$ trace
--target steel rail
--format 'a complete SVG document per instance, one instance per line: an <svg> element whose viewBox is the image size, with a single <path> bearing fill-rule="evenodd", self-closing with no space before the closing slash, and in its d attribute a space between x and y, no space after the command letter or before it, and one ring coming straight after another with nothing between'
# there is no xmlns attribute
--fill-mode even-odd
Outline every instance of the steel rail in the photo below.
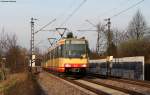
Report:
<svg viewBox="0 0 150 95"><path fill-rule="evenodd" d="M144 95L144 94L136 92L137 91L129 90L124 88L111 85L103 83L99 81L93 81L95 80L85 78L84 80L85 80L89 82L93 83L104 86L105 87L111 88L125 93L132 95Z"/></svg>

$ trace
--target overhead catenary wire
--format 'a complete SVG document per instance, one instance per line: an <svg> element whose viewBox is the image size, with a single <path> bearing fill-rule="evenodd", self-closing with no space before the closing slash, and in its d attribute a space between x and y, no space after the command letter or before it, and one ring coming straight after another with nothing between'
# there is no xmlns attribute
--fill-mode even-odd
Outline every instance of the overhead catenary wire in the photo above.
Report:
<svg viewBox="0 0 150 95"><path fill-rule="evenodd" d="M143 2L145 0L142 0L140 1L135 4L131 6L126 9L125 9L114 15L109 18L111 19L118 16L123 13L135 7Z"/></svg>
<svg viewBox="0 0 150 95"><path fill-rule="evenodd" d="M62 19L69 10L72 9L73 5L74 5L76 0L74 0L74 1L70 3L68 7L61 12L61 13L56 16L57 21L59 21L59 19ZM51 25L52 27L57 26L58 26L58 23L56 22Z"/></svg>
<svg viewBox="0 0 150 95"><path fill-rule="evenodd" d="M88 20L84 20L87 22L93 26L93 27L97 27L97 26L87 19Z"/></svg>
<svg viewBox="0 0 150 95"><path fill-rule="evenodd" d="M106 14L119 8L117 7L115 7L101 14L101 16ZM91 20L90 22L87 18L85 21L92 25L94 27L96 27L96 25L92 23L91 24ZM122 6L125 2L129 2L131 0L125 0L125 1L120 3L119 6Z"/></svg>
<svg viewBox="0 0 150 95"><path fill-rule="evenodd" d="M110 9L103 12L104 13L99 14L99 16L95 16L94 19L101 17L111 12L113 12L113 11L118 9L119 7L120 9L120 5L122 7L125 3L130 1L132 0L125 0L121 2L117 5L117 8L116 6ZM96 21L97 21L97 20L96 19Z"/></svg>
<svg viewBox="0 0 150 95"><path fill-rule="evenodd" d="M0 0L0 2L17 2L14 0Z"/></svg>
<svg viewBox="0 0 150 95"><path fill-rule="evenodd" d="M64 21L65 22L61 23L59 27L61 27L70 20L70 19L82 6L87 0L83 0L83 2L81 2L79 6L74 10L73 11Z"/></svg>
<svg viewBox="0 0 150 95"><path fill-rule="evenodd" d="M104 20L108 21L107 22L108 30L110 34L110 26L111 24L110 19L111 19L118 16L123 13L135 7L143 2L145 0L140 0L140 1L134 4L126 9L125 9L114 15ZM109 40L108 42L110 42Z"/></svg>
<svg viewBox="0 0 150 95"><path fill-rule="evenodd" d="M40 40L39 42L35 44L35 47L44 42L44 40Z"/></svg>
<svg viewBox="0 0 150 95"><path fill-rule="evenodd" d="M44 28L48 26L55 21L57 20L55 19L53 19L53 20L49 22L49 23L45 25L34 33L34 34L38 33L38 32L43 30Z"/></svg>
<svg viewBox="0 0 150 95"><path fill-rule="evenodd" d="M108 20L109 19L117 16L124 12L125 12L134 7L143 2L145 0L142 0L140 1L126 9L114 15L109 18L108 18L104 20ZM96 25L92 23L92 22L87 19L85 21L92 25L94 27L96 27ZM117 9L117 7L116 7L112 9L111 10L111 11ZM129 1L131 0L127 0L127 2ZM121 5L123 4L122 2Z"/></svg>
<svg viewBox="0 0 150 95"><path fill-rule="evenodd" d="M131 9L132 8L133 8L143 2L145 0L142 0L133 5L129 7L128 8L121 11L110 17L109 16L110 19L120 15L121 14ZM108 11L103 13L101 16L108 13L109 12L117 9L117 7L114 8ZM126 2L130 1L131 0L127 0ZM121 3L120 5L124 4L125 3ZM86 22L89 22L89 20L87 21L86 19Z"/></svg>
<svg viewBox="0 0 150 95"><path fill-rule="evenodd" d="M99 17L107 14L113 11L118 9L119 7L124 5L125 3L130 1L131 0L126 0L123 2L119 3L118 7L115 7L107 11L106 11L99 16Z"/></svg>

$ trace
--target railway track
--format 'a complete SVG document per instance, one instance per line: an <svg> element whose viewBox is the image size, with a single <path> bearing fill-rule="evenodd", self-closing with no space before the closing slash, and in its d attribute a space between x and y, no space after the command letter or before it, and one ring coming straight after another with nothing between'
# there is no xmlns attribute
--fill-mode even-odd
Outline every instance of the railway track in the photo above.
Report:
<svg viewBox="0 0 150 95"><path fill-rule="evenodd" d="M119 87L107 84L100 81L96 81L92 79L86 78L84 78L84 80L97 84L102 85L102 86L111 88L116 90L121 91L125 93L128 93L130 95L144 95L144 94L131 90Z"/></svg>
<svg viewBox="0 0 150 95"><path fill-rule="evenodd" d="M74 79L70 77L69 77L64 78L63 76L63 79L72 83L74 83L74 84L86 89L95 93L98 95L142 95L144 94L140 94L133 91L132 93L128 91L129 92L119 89L114 89L113 87L107 86L105 84L105 86L95 82L87 80L88 79Z"/></svg>
<svg viewBox="0 0 150 95"><path fill-rule="evenodd" d="M124 79L110 78L109 79L111 80L125 83L129 83L130 84L142 86L150 88L150 82L144 81L132 80Z"/></svg>
<svg viewBox="0 0 150 95"><path fill-rule="evenodd" d="M94 93L97 95L111 95L105 92L91 87L76 81L78 79L71 76L67 76L63 74L52 72L50 73L64 80L74 84L81 87Z"/></svg>
<svg viewBox="0 0 150 95"><path fill-rule="evenodd" d="M135 80L126 79L120 78L108 77L95 74L96 75L90 74L88 74L88 76L100 78L104 78L105 79L119 82L131 84L135 85L142 86L149 88L150 88L150 82L149 81Z"/></svg>
<svg viewBox="0 0 150 95"><path fill-rule="evenodd" d="M140 94L143 95L141 94L146 95L150 95L150 91L149 82L145 81L139 81L131 80L116 78L112 78L108 77L108 78L95 75L88 75L87 78L88 76L90 80L91 81L95 81L93 82L98 83L105 86L105 85L115 89L120 89L122 91L128 92L133 95L135 95L134 93L138 92L137 93L137 95L139 94L140 95ZM92 79L90 79L91 76Z"/></svg>
<svg viewBox="0 0 150 95"><path fill-rule="evenodd" d="M63 74L59 74L53 73L52 74L62 79L79 86L98 95L150 95L150 90L149 85L147 88L144 84L148 83L147 82L139 81L135 81L137 82L130 80L121 79L113 78L101 78L89 75L88 76L80 77L82 76L77 77L71 76L67 76ZM96 87L98 88L95 88Z"/></svg>
<svg viewBox="0 0 150 95"><path fill-rule="evenodd" d="M83 84L79 82L75 81L71 79L66 78L62 78L65 80L70 82L83 88L95 93L98 95L111 95L107 93L97 89L91 87Z"/></svg>
<svg viewBox="0 0 150 95"><path fill-rule="evenodd" d="M94 81L91 79L83 77L84 78L78 78L80 79L71 77L70 76L60 75L59 76L57 75L59 77L67 81L79 86L92 92L97 94L98 95L144 95L144 94L136 92L136 91L129 90L124 88L117 87L109 85L96 81Z"/></svg>

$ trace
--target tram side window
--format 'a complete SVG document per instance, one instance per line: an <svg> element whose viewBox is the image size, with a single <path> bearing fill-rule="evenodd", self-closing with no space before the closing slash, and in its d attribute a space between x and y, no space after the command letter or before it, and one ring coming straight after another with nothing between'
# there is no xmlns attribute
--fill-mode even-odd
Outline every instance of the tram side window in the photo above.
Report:
<svg viewBox="0 0 150 95"><path fill-rule="evenodd" d="M50 60L51 58L51 52L49 52Z"/></svg>
<svg viewBox="0 0 150 95"><path fill-rule="evenodd" d="M54 54L53 53L53 49L51 52L51 59L53 59Z"/></svg>
<svg viewBox="0 0 150 95"><path fill-rule="evenodd" d="M54 50L54 58L56 58L56 47Z"/></svg>
<svg viewBox="0 0 150 95"><path fill-rule="evenodd" d="M61 48L61 46L59 46L58 49L58 57L62 57Z"/></svg>
<svg viewBox="0 0 150 95"><path fill-rule="evenodd" d="M55 58L58 58L58 47L56 47L55 50Z"/></svg>
<svg viewBox="0 0 150 95"><path fill-rule="evenodd" d="M50 58L50 53L49 51L47 58L48 56L48 61Z"/></svg>
<svg viewBox="0 0 150 95"><path fill-rule="evenodd" d="M52 50L52 55L54 59L55 57L55 52L56 51Z"/></svg>
<svg viewBox="0 0 150 95"><path fill-rule="evenodd" d="M60 50L61 52L61 47L59 45L58 50L58 57L61 57L61 53Z"/></svg>
<svg viewBox="0 0 150 95"><path fill-rule="evenodd" d="M54 52L53 55L54 53L54 58L56 58L56 50L54 48Z"/></svg>
<svg viewBox="0 0 150 95"><path fill-rule="evenodd" d="M50 59L54 58L52 56L52 50L50 53Z"/></svg>
<svg viewBox="0 0 150 95"><path fill-rule="evenodd" d="M61 46L59 46L58 49L58 57L61 57Z"/></svg>
<svg viewBox="0 0 150 95"><path fill-rule="evenodd" d="M53 55L54 53L54 58L57 58L57 54L58 56L57 51L57 47L56 49L55 47L54 51Z"/></svg>
<svg viewBox="0 0 150 95"><path fill-rule="evenodd" d="M49 58L49 53L47 53L46 58L47 61Z"/></svg>
<svg viewBox="0 0 150 95"><path fill-rule="evenodd" d="M61 45L61 57L64 57L64 49L65 49L64 45Z"/></svg>
<svg viewBox="0 0 150 95"><path fill-rule="evenodd" d="M59 47L55 48L55 58L58 58L58 48Z"/></svg>
<svg viewBox="0 0 150 95"><path fill-rule="evenodd" d="M63 57L63 47L64 49L63 45L62 45L58 47L58 57Z"/></svg>
<svg viewBox="0 0 150 95"><path fill-rule="evenodd" d="M59 58L59 47L57 47L57 58Z"/></svg>

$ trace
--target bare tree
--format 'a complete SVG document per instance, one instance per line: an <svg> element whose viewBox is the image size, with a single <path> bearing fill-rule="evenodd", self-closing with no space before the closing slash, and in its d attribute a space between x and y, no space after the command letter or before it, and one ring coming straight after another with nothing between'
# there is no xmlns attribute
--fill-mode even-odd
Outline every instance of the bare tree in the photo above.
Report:
<svg viewBox="0 0 150 95"><path fill-rule="evenodd" d="M105 25L100 23L97 25L98 38L97 39L97 45L96 52L101 53L102 53L103 50L103 54L107 54L106 53L111 55L115 55L116 53L116 46L118 42L117 41L119 40L116 40L120 38L118 37L122 38L120 37L121 33L116 29L117 30L114 29L109 32L109 31L105 29ZM108 44L109 42L109 46Z"/></svg>
<svg viewBox="0 0 150 95"><path fill-rule="evenodd" d="M9 50L9 48L11 48L17 46L17 36L15 34L11 35L9 35L3 31L1 34L0 39L0 53L2 54L5 52ZM2 53L2 52L3 52L3 53Z"/></svg>
<svg viewBox="0 0 150 95"><path fill-rule="evenodd" d="M105 34L104 30L105 32L105 28L104 24L100 23L97 25L97 39L96 48L96 52L99 54L104 52L106 50L104 50L106 46L105 47L106 43L105 45L106 41L107 43Z"/></svg>
<svg viewBox="0 0 150 95"><path fill-rule="evenodd" d="M147 27L147 26L146 22L141 12L140 13L139 9L133 17L129 24L128 29L128 36L130 39L134 39L139 40L143 38L145 31Z"/></svg>
<svg viewBox="0 0 150 95"><path fill-rule="evenodd" d="M3 56L6 50L7 46L7 33L6 35L4 31L3 30L0 34L0 55Z"/></svg>
<svg viewBox="0 0 150 95"><path fill-rule="evenodd" d="M12 48L17 46L17 37L14 33L12 36L7 35L7 46L8 50L10 48Z"/></svg>
<svg viewBox="0 0 150 95"><path fill-rule="evenodd" d="M6 46L5 50L6 49L5 55L6 59L6 66L8 69L9 67L12 72L17 72L24 71L26 65L25 64L26 57L26 53L25 49L24 49L20 46L19 45L17 42L17 37L14 33L13 35L7 35L5 36L6 38L5 48Z"/></svg>
<svg viewBox="0 0 150 95"><path fill-rule="evenodd" d="M121 44L123 42L127 40L128 40L127 32L120 30L116 29L118 28L113 28L115 29L112 29L113 34L113 38L112 39L113 43L117 46Z"/></svg>

